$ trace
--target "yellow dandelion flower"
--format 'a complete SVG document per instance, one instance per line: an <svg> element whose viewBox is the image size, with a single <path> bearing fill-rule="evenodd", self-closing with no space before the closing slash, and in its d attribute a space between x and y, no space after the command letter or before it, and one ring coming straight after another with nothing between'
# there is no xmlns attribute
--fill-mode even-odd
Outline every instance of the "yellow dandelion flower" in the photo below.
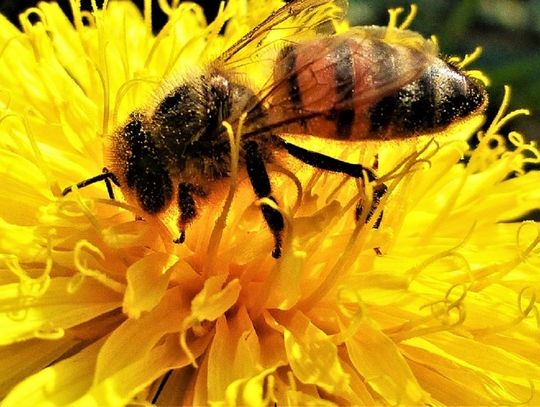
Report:
<svg viewBox="0 0 540 407"><path fill-rule="evenodd" d="M177 222L173 217L144 217L120 196L110 201L101 182L63 197L62 188L100 173L109 160L104 151L109 135L135 110L145 103L166 77L186 64L194 68L217 55L282 3L274 1L259 7L241 0L230 0L212 24L207 24L199 7L189 2L159 2L170 18L158 35L152 35L148 0L144 16L128 1L106 3L103 10L84 13L73 0L74 20L71 24L56 3L42 3L21 15L21 31L0 16L0 197L0 394L3 406L38 405L120 405L151 402L160 405L415 405L540 404L540 352L537 290L540 286L539 228L536 222L519 220L538 206L540 173L523 171L526 163L539 161L539 150L514 131L504 138L500 128L521 111L506 114L507 98L490 127L475 136L479 144L473 149L465 142L481 126L481 116L462 123L436 142L366 144L354 149L320 144L319 149L336 149L344 160L372 165L375 156L388 191L369 220L364 212L356 223L352 212L359 199L370 201L376 184L366 182L364 187L345 176L317 171L307 166L271 169L286 224L282 257L276 261L270 254L273 243L260 215L259 204L275 205L270 200L256 201L246 179L238 176L233 159L231 184L224 188L223 199L208 203L190 228L184 245L172 244ZM242 128L228 127L233 148ZM373 227L384 209L381 225Z"/></svg>

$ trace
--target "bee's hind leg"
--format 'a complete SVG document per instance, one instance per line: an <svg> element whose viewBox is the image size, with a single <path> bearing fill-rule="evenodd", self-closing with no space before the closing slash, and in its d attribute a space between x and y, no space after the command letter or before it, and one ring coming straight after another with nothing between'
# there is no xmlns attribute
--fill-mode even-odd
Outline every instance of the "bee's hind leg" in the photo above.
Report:
<svg viewBox="0 0 540 407"><path fill-rule="evenodd" d="M278 145L286 150L289 154L303 162L316 168L329 171L341 173L348 175L355 178L361 178L365 170L369 181L373 181L378 178L372 170L359 164L350 163L313 151L308 150L293 144L287 142L279 138ZM366 221L369 221L387 190L386 185L380 184L374 189L373 196L373 200L367 216ZM355 212L355 217L357 221L360 217L363 210L362 201L357 206ZM374 223L374 227L378 228L382 220L382 211L378 218Z"/></svg>
<svg viewBox="0 0 540 407"><path fill-rule="evenodd" d="M272 195L270 180L265 166L264 159L260 151L258 144L254 141L249 141L244 144L246 165L249 178L253 187L255 193L258 198L267 198L277 203L276 199ZM266 204L261 204L261 211L275 239L275 245L271 255L276 259L281 256L282 236L284 225L284 220L280 211Z"/></svg>
<svg viewBox="0 0 540 407"><path fill-rule="evenodd" d="M80 182L74 185L79 189L91 185L98 182L104 181L106 185L107 191L110 199L115 199L114 190L113 192L112 183L120 187L120 185L116 176L106 168L103 168L102 173L98 175ZM68 194L72 192L74 186L72 185L62 190L62 196L66 196Z"/></svg>

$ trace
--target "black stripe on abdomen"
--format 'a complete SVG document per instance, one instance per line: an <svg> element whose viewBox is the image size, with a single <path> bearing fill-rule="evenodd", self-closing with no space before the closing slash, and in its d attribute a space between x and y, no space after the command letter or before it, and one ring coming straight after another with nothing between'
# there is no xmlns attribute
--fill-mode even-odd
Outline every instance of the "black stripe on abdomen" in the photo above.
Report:
<svg viewBox="0 0 540 407"><path fill-rule="evenodd" d="M435 94L435 90L433 86L433 79L431 74L431 70L426 70L417 80L410 84L407 90L410 92L410 95L403 99L400 105L402 109L397 118L400 127L412 133L423 132L432 129L436 126L437 118Z"/></svg>
<svg viewBox="0 0 540 407"><path fill-rule="evenodd" d="M283 75L287 80L288 97L294 110L294 115L299 117L299 122L305 130L307 124L305 119L302 118L303 104L298 77L297 60L295 46L290 45L285 47L281 51L280 59L284 69Z"/></svg>
<svg viewBox="0 0 540 407"><path fill-rule="evenodd" d="M428 69L416 80L410 83L394 93L382 99L370 108L370 131L373 135L393 137L410 137L432 130L436 125L437 119L435 90L433 86L432 79ZM386 134L391 130L393 134Z"/></svg>
<svg viewBox="0 0 540 407"><path fill-rule="evenodd" d="M353 55L347 40L343 41L336 46L328 56L328 60L335 61L334 67L334 71L336 98L336 105L331 117L335 121L336 127L336 133L339 139L348 139L351 137L352 127L354 122L355 114L353 101L355 82L355 75L353 61Z"/></svg>

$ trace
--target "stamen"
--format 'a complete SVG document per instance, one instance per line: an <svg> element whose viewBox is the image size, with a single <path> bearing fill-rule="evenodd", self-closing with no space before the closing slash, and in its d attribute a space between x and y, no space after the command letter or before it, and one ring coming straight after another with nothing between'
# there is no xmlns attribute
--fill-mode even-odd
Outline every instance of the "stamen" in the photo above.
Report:
<svg viewBox="0 0 540 407"><path fill-rule="evenodd" d="M158 4L161 10L169 17L172 11L171 7L167 1L168 0L158 0Z"/></svg>
<svg viewBox="0 0 540 407"><path fill-rule="evenodd" d="M538 254L537 248L540 243L540 226L536 222L532 221L526 221L521 223L516 234L516 244L518 251L518 256L520 261L524 261L532 254ZM529 243L524 249L521 241L521 237L524 230L527 226L532 226L536 232L536 236L531 243Z"/></svg>
<svg viewBox="0 0 540 407"><path fill-rule="evenodd" d="M69 0L72 13L73 16L73 20L76 31L80 33L82 30L84 26L82 20L81 4L81 0Z"/></svg>
<svg viewBox="0 0 540 407"><path fill-rule="evenodd" d="M179 337L179 343L181 348L184 352L191 364L194 368L198 368L198 364L196 360L195 356L189 347L187 343L187 337L188 329L183 329L185 328L184 326Z"/></svg>
<svg viewBox="0 0 540 407"><path fill-rule="evenodd" d="M296 213L301 206L302 202L303 194L303 189L302 184L298 177L291 171L281 165L273 164L268 165L272 172L278 172L284 175L291 180L294 184L296 188L297 194L295 202L291 210L292 214Z"/></svg>
<svg viewBox="0 0 540 407"><path fill-rule="evenodd" d="M391 171L379 177L377 181L380 183L385 183L393 179L402 178L407 174L413 171L413 167L420 163L428 163L431 167L430 161L432 157L434 157L441 147L439 143L432 138L420 149L406 156L393 167ZM425 153L432 144L435 146L433 151L427 154L422 158L418 158ZM397 171L403 167L403 171Z"/></svg>
<svg viewBox="0 0 540 407"><path fill-rule="evenodd" d="M76 185L75 184L72 188L71 196L72 195L84 214L88 219L94 228L101 233L102 229L103 229L94 213L93 208L88 207L88 206L82 198ZM93 201L88 201L91 202Z"/></svg>
<svg viewBox="0 0 540 407"><path fill-rule="evenodd" d="M63 338L65 335L65 330L60 327L56 327L49 321L47 321L38 329L34 331L34 337L38 339L51 340L57 340Z"/></svg>
<svg viewBox="0 0 540 407"><path fill-rule="evenodd" d="M463 57L453 56L448 58L448 62L463 71L467 76L475 78L481 81L485 86L489 86L491 82L489 78L480 70L466 70L465 68L480 57L482 53L482 48L477 46L471 54L467 54Z"/></svg>
<svg viewBox="0 0 540 407"><path fill-rule="evenodd" d="M207 43L213 43L219 35L228 20L233 16L234 10L232 10L233 6L232 2L227 2L227 6L225 6L225 2L221 1L219 7L216 17L207 27ZM203 61L210 56L208 53L203 51L199 57L199 61Z"/></svg>
<svg viewBox="0 0 540 407"><path fill-rule="evenodd" d="M136 78L125 81L119 88L116 94L114 106L112 114L112 123L115 128L118 124L118 112L122 103L125 99L129 91L133 89L138 85L143 84L148 84L151 88L155 88L159 83L159 78L154 78L146 77L144 78Z"/></svg>
<svg viewBox="0 0 540 407"><path fill-rule="evenodd" d="M152 0L144 0L144 13L143 11L145 25L146 27L147 35L149 38L152 34Z"/></svg>
<svg viewBox="0 0 540 407"><path fill-rule="evenodd" d="M510 399L509 396L510 394L507 388L503 387L501 383L490 378L489 376L484 375L479 377L483 385L484 390L492 397L493 403L495 405L520 406L525 405L529 405L529 402L532 400L536 393L534 382L530 379L526 379L529 385L530 392L528 398L520 400L516 398Z"/></svg>
<svg viewBox="0 0 540 407"><path fill-rule="evenodd" d="M518 109L510 113L505 115L507 108L508 108L511 94L511 89L507 84L504 87L505 92L499 109L496 115L488 129L485 134L489 135L498 133L503 126L510 120L517 116L522 115L528 115L530 114L529 110L525 109Z"/></svg>
<svg viewBox="0 0 540 407"><path fill-rule="evenodd" d="M112 279L104 272L87 267L86 263L83 259L83 250L87 250L96 255L102 260L105 260L105 257L99 248L98 248L86 240L81 240L76 243L74 250L74 258L75 268L78 270L79 274L75 274L70 281L68 285L68 292L72 293L76 292L78 288L86 276L94 279L117 293L124 294L126 289L126 285Z"/></svg>
<svg viewBox="0 0 540 407"><path fill-rule="evenodd" d="M430 265L438 261L443 260L449 258L454 258L462 260L466 274L469 276L468 280L472 282L474 279L472 275L472 269L469 263L465 257L457 252L459 248L463 247L472 236L476 226L475 222L469 229L467 233L460 242L456 245L448 249L435 254L429 257L422 262L418 265L407 270L406 274L412 276L412 278L417 278L418 275Z"/></svg>
<svg viewBox="0 0 540 407"><path fill-rule="evenodd" d="M265 405L277 405L277 401L278 399L274 391L276 384L275 376L271 374L270 373L267 377L266 388L266 395L264 399L262 404Z"/></svg>
<svg viewBox="0 0 540 407"><path fill-rule="evenodd" d="M395 341L400 342L409 339L443 331L449 331L463 324L466 318L466 313L464 303L468 289L462 284L455 284L446 293L444 298L424 305L421 309L429 307L432 314L428 317L421 317L416 320L405 323L393 329L384 331ZM457 299L451 300L452 291L457 288L463 289ZM434 321L440 321L439 325L424 326L428 323Z"/></svg>
<svg viewBox="0 0 540 407"><path fill-rule="evenodd" d="M339 289L337 301L341 314L347 319L346 325L340 322L339 320L340 332L332 336L332 342L337 346L341 346L347 341L355 337L362 328L362 325L365 321L365 312L363 302L357 290L353 291L347 288ZM357 298L355 305L358 308L351 314L349 305L346 300L339 298L342 297L346 298L351 295ZM347 295L342 295L347 292Z"/></svg>
<svg viewBox="0 0 540 407"><path fill-rule="evenodd" d="M19 15L19 21L22 27L25 32L30 34L35 24L31 23L30 18L32 15L36 15L39 21L45 26L47 26L47 22L45 14L37 7L29 8Z"/></svg>
<svg viewBox="0 0 540 407"><path fill-rule="evenodd" d="M51 193L56 196L61 196L61 189L57 181L53 177L48 165L46 163L33 133L30 127L30 123L27 115L25 114L22 118L23 125L25 129L25 132L30 143L34 156L35 162L38 167L41 171L43 175L46 179L50 189Z"/></svg>
<svg viewBox="0 0 540 407"><path fill-rule="evenodd" d="M387 24L389 30L398 28L397 21L400 14L404 12L404 10L401 6L397 8L391 8L388 10L389 16L389 20Z"/></svg>
<svg viewBox="0 0 540 407"><path fill-rule="evenodd" d="M231 125L225 121L221 124L225 127L228 136L231 154L230 185L229 190L220 215L216 220L209 239L207 250L207 261L204 266L203 275L209 276L215 273L214 264L217 257L217 253L223 233L226 227L227 217L231 207L233 198L237 187L238 177L238 168L240 144L240 140L243 124L248 114L243 113L239 120L236 133L234 133Z"/></svg>
<svg viewBox="0 0 540 407"><path fill-rule="evenodd" d="M460 69L463 69L468 65L476 60L481 56L482 52L482 48L477 46L473 52L469 54L465 54L465 56L461 57L454 56L449 58L448 62L449 62L455 65Z"/></svg>
<svg viewBox="0 0 540 407"><path fill-rule="evenodd" d="M519 322L524 319L528 317L531 313L535 316L537 327L540 327L540 320L539 316L540 316L538 308L536 304L537 302L537 297L535 288L531 287L523 287L518 296L518 307L520 311L522 317ZM530 291L531 293L530 297L525 305L523 303L525 296L526 291Z"/></svg>
<svg viewBox="0 0 540 407"><path fill-rule="evenodd" d="M80 13L81 17L81 21L86 21L86 25L90 28L96 28L96 20L94 16L91 12L86 10L82 10Z"/></svg>
<svg viewBox="0 0 540 407"><path fill-rule="evenodd" d="M17 288L19 295L21 298L34 298L42 296L48 289L51 283L50 274L52 267L52 258L47 258L44 271L43 271L42 275L37 278L30 277L26 271L20 265L18 257L11 255L2 255L0 259L4 260L4 263L10 272L16 276L19 280L19 285Z"/></svg>
<svg viewBox="0 0 540 407"><path fill-rule="evenodd" d="M169 4L167 0L158 0L158 4L161 9L166 15L170 17L170 16L179 6L179 0L172 0L172 4Z"/></svg>
<svg viewBox="0 0 540 407"><path fill-rule="evenodd" d="M107 9L108 1L109 0L103 0L103 3L101 9L98 6L96 0L91 0L92 12L93 10L94 15L97 15L100 11L104 11Z"/></svg>
<svg viewBox="0 0 540 407"><path fill-rule="evenodd" d="M414 4L410 4L410 12L402 23L398 25L398 18L404 11L403 7L396 8L392 8L388 10L389 15L389 19L385 33L384 39L389 42L393 42L396 38L396 31L403 31L407 29L412 23L417 13L418 7ZM415 34L410 33L411 35L406 38L400 39L405 42L411 41L411 45L423 43L426 41ZM420 45L419 48L423 48Z"/></svg>
<svg viewBox="0 0 540 407"><path fill-rule="evenodd" d="M505 323L478 329L471 329L470 332L476 337L495 335L514 328L524 320L531 314L535 317L537 326L538 328L540 324L538 308L536 305L537 298L535 288L528 286L522 288L517 297L517 302L518 314L512 319ZM530 291L531 295L529 299L525 299L525 295L526 291Z"/></svg>
<svg viewBox="0 0 540 407"><path fill-rule="evenodd" d="M403 30L408 29L410 25L411 25L417 14L418 8L416 4L411 4L410 7L410 11L408 15L403 22L399 25L398 29Z"/></svg>

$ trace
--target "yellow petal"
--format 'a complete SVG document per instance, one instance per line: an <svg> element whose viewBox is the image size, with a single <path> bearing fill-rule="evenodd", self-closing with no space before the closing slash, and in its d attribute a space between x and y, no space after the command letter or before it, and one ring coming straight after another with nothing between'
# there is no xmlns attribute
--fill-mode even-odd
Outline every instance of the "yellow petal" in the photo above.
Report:
<svg viewBox="0 0 540 407"><path fill-rule="evenodd" d="M303 316L297 314L287 325L284 332L285 346L288 358L291 368L294 373L296 378L303 383L316 385L330 393L346 393L349 382L349 377L344 371L338 356L338 349L325 332L319 329Z"/></svg>
<svg viewBox="0 0 540 407"><path fill-rule="evenodd" d="M367 383L374 391L378 393L384 402L390 404L418 405L427 401L429 396L423 391L399 349L389 338L366 321L359 326L357 334L346 341L347 350L354 366L367 381Z"/></svg>
<svg viewBox="0 0 540 407"><path fill-rule="evenodd" d="M52 335L62 335L63 330L77 325L103 314L120 306L121 300L117 293L90 279L85 279L77 288L75 292L70 292L71 278L52 278L48 289L33 298L32 290L39 289L39 284L28 284L28 292L21 292L20 284L11 284L0 286L0 303L5 312L0 313L0 344L6 344L38 337L48 337Z"/></svg>
<svg viewBox="0 0 540 407"><path fill-rule="evenodd" d="M226 275L211 277L207 279L202 290L192 299L190 320L197 321L213 321L217 319L235 303L239 295L241 288L238 280L232 280L223 288L222 288Z"/></svg>
<svg viewBox="0 0 540 407"><path fill-rule="evenodd" d="M0 399L3 399L6 395L17 383L47 367L53 363L67 351L78 343L78 339L65 337L54 341L48 340L35 339L13 344L0 348L0 378Z"/></svg>
<svg viewBox="0 0 540 407"><path fill-rule="evenodd" d="M153 253L144 257L130 266L127 271L127 285L126 292L124 296L123 307L124 312L132 318L138 319L142 312L151 310L161 301L169 282L171 268L178 258L164 253Z"/></svg>
<svg viewBox="0 0 540 407"><path fill-rule="evenodd" d="M82 407L91 405L100 406L110 406L127 405L139 393L151 383L169 370L185 367L191 363L191 358L182 352L177 340L169 337L164 342L157 345L138 357L133 358L128 365L99 381L94 383L87 393L73 404ZM205 340L193 342L191 350L196 356L200 355L207 345Z"/></svg>
<svg viewBox="0 0 540 407"><path fill-rule="evenodd" d="M234 318L227 320L222 317L216 321L214 340L209 350L208 361L208 402L215 402L227 400L241 402L238 385L234 381L255 377L261 372L259 340L245 309L240 309ZM262 392L250 396L262 398Z"/></svg>
<svg viewBox="0 0 540 407"><path fill-rule="evenodd" d="M161 301L154 309L141 315L140 319L128 319L124 322L108 337L100 351L97 362L95 378L98 382L103 380L137 360L144 358L147 352L154 347L159 340L167 333L178 332L182 321L188 311L188 305L185 295L180 287L168 289Z"/></svg>
<svg viewBox="0 0 540 407"><path fill-rule="evenodd" d="M50 367L45 368L16 386L2 402L2 406L5 407L28 405L37 406L51 406L66 405L73 402L83 395L90 387L92 383L92 376L90 373L94 368L97 354L101 342L96 342L80 351L70 358L61 361Z"/></svg>

